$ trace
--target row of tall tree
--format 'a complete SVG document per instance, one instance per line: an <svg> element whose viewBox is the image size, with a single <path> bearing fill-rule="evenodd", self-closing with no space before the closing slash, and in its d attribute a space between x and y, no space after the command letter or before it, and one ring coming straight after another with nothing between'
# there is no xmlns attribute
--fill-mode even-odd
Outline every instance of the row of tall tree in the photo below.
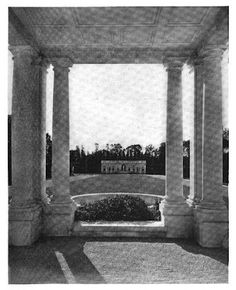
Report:
<svg viewBox="0 0 236 290"><path fill-rule="evenodd" d="M125 148L124 149L120 143L112 144L107 144L105 149L99 149L99 144L95 142L95 147L92 153L85 151L84 146L76 146L75 150L70 150L70 168L71 174L76 173L101 173L101 160L146 160L147 167L145 171L149 174L156 174L165 175L165 142L162 142L157 149L151 144L143 148L138 144L131 145ZM229 155L229 130L224 128L223 135L223 183L228 185ZM183 141L183 174L184 178L189 178L190 166L190 141ZM52 137L47 133L46 136L46 177L51 179L52 155ZM10 186L12 183L12 163L11 140L11 114L8 117L8 182Z"/></svg>
<svg viewBox="0 0 236 290"><path fill-rule="evenodd" d="M93 152L86 152L83 145L80 147L76 146L75 150L70 150L70 174L83 173L101 173L101 160L146 160L146 174L152 174L165 175L165 149L166 145L163 141L157 149L151 144L143 148L140 144L136 144L123 148L121 144L118 143L114 144L107 144L105 149L99 149L99 144L95 142L95 148ZM222 138L223 144L223 183L228 185L229 157L229 129L224 129ZM190 174L190 141L188 140L183 141L183 177L189 180ZM52 152L52 142L51 137L48 133L46 137L47 143L47 168L46 172L47 178L51 178Z"/></svg>
<svg viewBox="0 0 236 290"><path fill-rule="evenodd" d="M134 144L129 146L125 148L119 143L111 144L107 144L105 149L99 149L99 144L95 142L95 147L93 152L86 152L83 145L80 147L76 146L75 150L70 150L70 170L71 174L82 173L101 173L101 160L146 160L146 174L154 174L165 175L165 142L162 142L157 149L151 144L144 148L139 144ZM190 141L183 141L183 172L184 178L189 178ZM52 142L51 137L48 133L46 136L47 144L46 148L47 152L47 178L51 178L52 154Z"/></svg>

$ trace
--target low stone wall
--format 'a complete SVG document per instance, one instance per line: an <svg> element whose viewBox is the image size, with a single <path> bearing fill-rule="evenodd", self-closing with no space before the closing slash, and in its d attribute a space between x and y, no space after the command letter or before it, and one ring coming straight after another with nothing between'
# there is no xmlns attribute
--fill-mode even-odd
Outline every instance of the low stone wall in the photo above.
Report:
<svg viewBox="0 0 236 290"><path fill-rule="evenodd" d="M128 222L124 221L114 222L106 222L102 221L94 222L83 222L79 221L74 223L74 226L72 232L72 236L89 237L111 237L116 238L121 237L152 238L162 238L166 237L167 228L164 226L163 222L157 221L150 221Z"/></svg>
<svg viewBox="0 0 236 290"><path fill-rule="evenodd" d="M128 195L138 197L145 201L148 206L150 205L154 205L156 201L159 201L163 200L164 196L147 194L135 193L89 193L91 194L86 194L74 196L72 198L76 204L80 205L79 204L92 202L104 199L109 197L113 197L116 195Z"/></svg>

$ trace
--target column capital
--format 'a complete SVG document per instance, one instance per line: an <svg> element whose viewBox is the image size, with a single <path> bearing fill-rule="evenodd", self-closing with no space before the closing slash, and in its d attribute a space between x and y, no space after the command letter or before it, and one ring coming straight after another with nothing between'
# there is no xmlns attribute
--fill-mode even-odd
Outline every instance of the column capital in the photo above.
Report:
<svg viewBox="0 0 236 290"><path fill-rule="evenodd" d="M54 71L56 69L62 70L65 69L69 70L69 68L73 66L73 64L72 60L68 57L54 57L56 58L52 58L48 61L50 61L54 67Z"/></svg>
<svg viewBox="0 0 236 290"><path fill-rule="evenodd" d="M167 71L172 70L182 70L183 65L186 59L187 58L180 57L166 56L168 57L164 57L163 61L163 65L165 66Z"/></svg>
<svg viewBox="0 0 236 290"><path fill-rule="evenodd" d="M32 65L38 66L43 69L46 69L47 70L50 64L50 63L47 58L46 58L42 56L38 56L34 58L32 62Z"/></svg>
<svg viewBox="0 0 236 290"><path fill-rule="evenodd" d="M198 67L202 65L203 65L204 62L203 57L196 53L197 54L192 55L188 61L188 64L193 67Z"/></svg>
<svg viewBox="0 0 236 290"><path fill-rule="evenodd" d="M221 45L210 45L205 47L199 51L199 57L204 61L220 61L222 58L224 52L227 48L227 46Z"/></svg>
<svg viewBox="0 0 236 290"><path fill-rule="evenodd" d="M23 46L9 46L9 49L13 55L13 59L18 57L27 56L33 58L31 57L35 57L39 55L38 54L31 46L27 45Z"/></svg>

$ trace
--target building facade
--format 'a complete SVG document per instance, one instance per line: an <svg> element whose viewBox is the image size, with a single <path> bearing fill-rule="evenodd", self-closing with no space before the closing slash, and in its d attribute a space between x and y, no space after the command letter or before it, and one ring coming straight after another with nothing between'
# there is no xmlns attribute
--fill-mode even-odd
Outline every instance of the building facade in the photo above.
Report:
<svg viewBox="0 0 236 290"><path fill-rule="evenodd" d="M101 163L101 173L106 174L115 174L119 173L120 174L126 174L130 173L135 174L146 174L146 161L144 160L102 160Z"/></svg>

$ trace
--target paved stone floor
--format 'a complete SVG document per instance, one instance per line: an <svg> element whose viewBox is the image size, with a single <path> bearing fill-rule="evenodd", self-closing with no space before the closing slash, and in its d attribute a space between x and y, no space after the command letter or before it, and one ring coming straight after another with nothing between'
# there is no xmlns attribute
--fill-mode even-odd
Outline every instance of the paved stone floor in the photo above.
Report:
<svg viewBox="0 0 236 290"><path fill-rule="evenodd" d="M195 242L183 240L171 239L120 239L83 239L76 237L69 237L65 238L53 238L41 239L33 245L28 247L15 247L11 246L9 249L9 283L13 284L44 283L158 283L227 283L228 279L228 251L221 249L208 249L198 246Z"/></svg>

